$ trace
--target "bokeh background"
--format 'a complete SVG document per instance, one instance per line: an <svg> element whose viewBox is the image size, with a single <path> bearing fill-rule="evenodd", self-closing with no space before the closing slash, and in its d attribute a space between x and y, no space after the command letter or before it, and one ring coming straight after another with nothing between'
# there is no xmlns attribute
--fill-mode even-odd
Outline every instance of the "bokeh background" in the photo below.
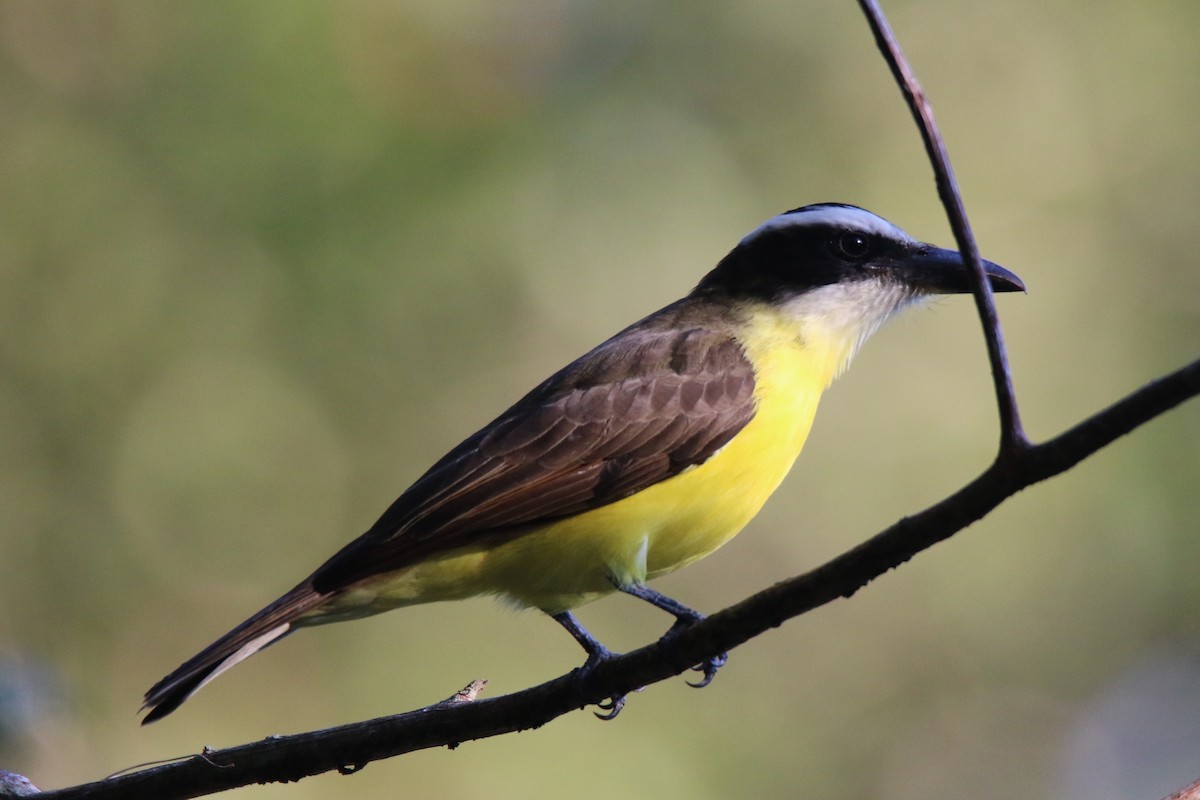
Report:
<svg viewBox="0 0 1200 800"><path fill-rule="evenodd" d="M493 695L526 687L577 666L580 651L551 621L484 600L420 608L302 634L237 668L163 723L140 729L135 711L151 682L294 582L366 526L434 459L551 371L615 330L683 293L748 230L779 210L830 199L866 205L926 240L951 243L919 139L853 2L566 0L351 2L0 2L0 9L0 764L52 789L142 762L420 707L484 676ZM676 798L1156 798L1200 776L1200 410L1193 404L1166 416L865 589L739 648L714 685L699 693L674 680L640 693L611 725L579 712L534 732L373 764L358 775L239 790L239 798ZM886 5L943 124L984 254L1022 274L1031 292L1000 299L1027 426L1043 439L1200 352L1200 47L1200 6L1188 0L969 3L897 0ZM965 483L990 459L997 433L981 339L970 302L954 298L892 324L830 393L794 474L750 530L717 555L656 586L710 611L821 562ZM651 641L669 621L632 600L611 598L582 610L583 621L617 650Z"/></svg>

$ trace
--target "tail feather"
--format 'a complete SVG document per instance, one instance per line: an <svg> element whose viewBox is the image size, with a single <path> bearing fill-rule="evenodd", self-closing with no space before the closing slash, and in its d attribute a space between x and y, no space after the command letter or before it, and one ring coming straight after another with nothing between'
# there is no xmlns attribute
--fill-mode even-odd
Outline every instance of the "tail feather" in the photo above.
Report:
<svg viewBox="0 0 1200 800"><path fill-rule="evenodd" d="M223 672L290 633L295 627L295 621L327 600L329 595L318 592L306 581L255 614L183 664L154 685L146 694L142 709L149 711L142 724L153 722L171 713L203 686Z"/></svg>

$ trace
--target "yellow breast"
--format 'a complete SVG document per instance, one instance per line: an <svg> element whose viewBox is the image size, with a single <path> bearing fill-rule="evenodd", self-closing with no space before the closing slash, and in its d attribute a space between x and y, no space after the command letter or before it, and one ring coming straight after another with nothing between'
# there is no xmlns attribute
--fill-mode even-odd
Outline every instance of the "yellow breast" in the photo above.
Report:
<svg viewBox="0 0 1200 800"><path fill-rule="evenodd" d="M783 479L806 441L820 396L840 367L841 354L803 340L794 320L761 307L751 314L739 338L755 370L755 415L736 437L705 462L620 501L541 526L504 543L450 552L408 570L358 600L374 611L401 605L493 593L519 605L537 607L552 613L578 606L613 590L612 579L624 583L644 580L673 571L711 553L739 532L756 514Z"/></svg>

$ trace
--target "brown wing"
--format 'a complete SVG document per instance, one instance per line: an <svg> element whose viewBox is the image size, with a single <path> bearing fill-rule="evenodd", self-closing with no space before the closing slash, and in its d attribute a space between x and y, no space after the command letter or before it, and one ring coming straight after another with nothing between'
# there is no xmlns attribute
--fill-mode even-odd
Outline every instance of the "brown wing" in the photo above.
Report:
<svg viewBox="0 0 1200 800"><path fill-rule="evenodd" d="M703 327L677 328L660 313L614 337L557 373L438 462L392 505L367 533L341 550L310 578L315 591L326 594L368 577L404 567L434 553L468 545L483 536L501 536L529 524L574 514L619 500L706 460L744 427L754 414L754 372L739 344L729 336Z"/></svg>
<svg viewBox="0 0 1200 800"><path fill-rule="evenodd" d="M575 513L619 500L707 459L744 427L754 414L753 371L738 343L712 326L721 324L695 297L668 307L626 330L551 377L505 413L445 456L403 494L368 532L342 550L297 587L231 631L156 684L146 695L147 723L170 713L208 680L292 632L298 618L327 601L330 594L367 577L401 568L435 552L463 546L484 536L519 535L520 526Z"/></svg>

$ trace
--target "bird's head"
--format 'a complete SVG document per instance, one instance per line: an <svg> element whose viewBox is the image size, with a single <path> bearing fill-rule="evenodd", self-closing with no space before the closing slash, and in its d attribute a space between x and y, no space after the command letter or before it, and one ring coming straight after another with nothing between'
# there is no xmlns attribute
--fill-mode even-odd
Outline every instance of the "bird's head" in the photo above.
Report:
<svg viewBox="0 0 1200 800"><path fill-rule="evenodd" d="M785 317L794 320L805 334L827 341L838 353L839 369L877 328L898 310L929 296L971 292L968 272L960 253L917 241L896 226L859 206L826 203L797 208L772 218L747 235L698 285L692 294L725 297L730 301L769 305ZM1025 291L1025 285L1016 275L990 261L981 262L994 292Z"/></svg>
<svg viewBox="0 0 1200 800"><path fill-rule="evenodd" d="M775 302L830 287L842 287L844 291L868 294L895 288L912 297L971 292L961 254L919 242L888 221L864 209L846 204L825 203L801 207L775 216L748 234L701 282L696 292L722 292L734 297ZM989 261L982 262L995 292L1024 291L1024 284L1016 275Z"/></svg>

